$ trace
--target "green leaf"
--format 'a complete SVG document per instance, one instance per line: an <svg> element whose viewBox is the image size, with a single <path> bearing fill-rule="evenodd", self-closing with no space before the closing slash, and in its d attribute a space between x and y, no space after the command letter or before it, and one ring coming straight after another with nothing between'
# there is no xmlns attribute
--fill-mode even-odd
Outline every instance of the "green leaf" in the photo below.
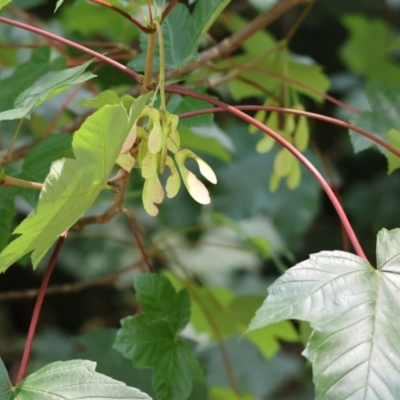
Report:
<svg viewBox="0 0 400 400"><path fill-rule="evenodd" d="M181 147L188 148L213 156L229 164L231 160L231 153L227 150L232 150L233 146L230 146L229 140L226 144L225 138L219 135L220 131L214 126L208 128L190 128L183 123L180 123L178 130L180 134L181 143ZM215 132L215 135L212 133Z"/></svg>
<svg viewBox="0 0 400 400"><path fill-rule="evenodd" d="M239 394L238 396L231 388L213 386L212 388L211 386L209 392L210 396L210 400L254 400L255 398L249 393L248 392Z"/></svg>
<svg viewBox="0 0 400 400"><path fill-rule="evenodd" d="M388 133L389 144L395 148L400 150L400 132L399 130L391 129ZM388 172L389 174L396 170L400 168L400 158L390 152L388 152Z"/></svg>
<svg viewBox="0 0 400 400"><path fill-rule="evenodd" d="M173 100L176 102L176 106L169 112L176 114L179 114L198 110L210 108L209 103L204 102L204 101L186 96L175 95ZM188 127L199 127L208 126L213 124L213 113L206 114L192 117L184 119L184 124Z"/></svg>
<svg viewBox="0 0 400 400"><path fill-rule="evenodd" d="M123 357L119 352L112 348L117 333L117 329L101 329L79 336L77 339L80 348L84 348L83 352L77 353L77 358L89 360L96 362L97 366L96 370L101 373L119 381L123 382L129 386L135 387L152 396L154 392L151 382L151 371L147 370L134 369L131 361Z"/></svg>
<svg viewBox="0 0 400 400"><path fill-rule="evenodd" d="M1 91L0 94L0 111L6 111L14 108L14 103L20 93L27 89L31 86L43 76L49 72L59 70L64 67L65 61L64 56L53 60L50 59L50 55L51 49L48 47L43 47L34 50L31 55L31 59L25 63L18 66L12 75L4 79L0 80Z"/></svg>
<svg viewBox="0 0 400 400"><path fill-rule="evenodd" d="M14 187L0 187L0 244L0 252L5 248L7 244L10 237L12 221L16 213L14 202L18 189Z"/></svg>
<svg viewBox="0 0 400 400"><path fill-rule="evenodd" d="M285 81L285 77L289 78L324 93L328 90L330 83L328 78L323 72L321 67L309 59L304 60L300 57L288 54L286 50L278 47L260 60L260 49L266 52L277 44L276 40L266 32L257 32L255 35L244 43L245 54L233 57L231 61L224 60L217 65L223 67L231 68L232 62L236 65L241 66L251 62L255 70L244 70L237 76L247 80L249 82L244 82L240 79L231 79L228 83L231 94L236 101L240 101L247 97L262 96L266 93L275 93ZM236 31L244 26L248 23L237 15L233 15L221 19L226 27L232 31ZM304 94L320 102L324 100L322 96L301 86L288 82L286 86L299 93ZM279 74L282 78L273 75L273 74ZM248 84L253 81L255 85ZM254 63L254 59L259 60Z"/></svg>
<svg viewBox="0 0 400 400"><path fill-rule="evenodd" d="M121 100L117 93L111 90L108 90L101 92L96 98L92 99L86 99L81 101L76 105L81 106L82 106L99 109L105 106L106 105L113 105L118 104L122 101Z"/></svg>
<svg viewBox="0 0 400 400"><path fill-rule="evenodd" d="M19 235L0 255L0 271L4 271L14 262L24 255L32 252L31 258L34 267L36 267L47 251L63 232L68 229L86 212L96 199L101 190L106 189L108 176L118 156L129 131L128 126L128 117L122 105L104 107L86 119L80 129L76 132L72 143L75 159L64 159L54 162L44 184L36 210L27 217L17 228L13 233Z"/></svg>
<svg viewBox="0 0 400 400"><path fill-rule="evenodd" d="M192 16L192 29L190 34L199 39L205 35L211 26L225 8L230 2L230 0L200 0L202 1L197 1L195 9Z"/></svg>
<svg viewBox="0 0 400 400"><path fill-rule="evenodd" d="M400 350L395 339L400 331L400 319L390 317L399 314L398 297L400 286L400 229L389 231L384 229L378 234L377 245L377 271L364 260L354 255L340 251L330 252L326 251L313 255L307 260L290 269L269 288L269 294L263 305L257 312L249 327L251 331L285 319L297 319L309 321L313 330L304 354L313 364L314 381L316 386L316 399L342 399L349 398L360 399L375 398L396 400L400 391Z"/></svg>
<svg viewBox="0 0 400 400"><path fill-rule="evenodd" d="M226 339L236 334L244 334L250 321L252 316L262 303L264 296L260 295L250 295L236 296L232 291L223 288L209 287L200 287L190 282L185 282L170 273L166 274L176 289L180 289L186 284L191 296L191 317L190 322L198 333L206 333L215 340ZM300 340L298 335L292 324L287 321L282 321L272 326L266 327L259 331L247 333L245 338L255 345L260 351L265 358L272 358L280 348L279 339L289 342L297 342Z"/></svg>
<svg viewBox="0 0 400 400"><path fill-rule="evenodd" d="M342 22L349 31L350 37L341 49L341 57L350 69L367 77L369 80L383 83L392 87L400 89L400 68L396 62L388 56L390 43L391 29L387 23L383 21L375 19L370 19L360 15L347 15L342 18Z"/></svg>
<svg viewBox="0 0 400 400"><path fill-rule="evenodd" d="M10 0L0 0L0 9L1 9L9 3L12 1Z"/></svg>
<svg viewBox="0 0 400 400"><path fill-rule="evenodd" d="M134 282L138 299L145 314L124 318L121 322L122 326L117 335L114 348L133 361L135 367L153 369L153 385L160 400L167 400L176 399L185 400L190 394L194 379L198 379L202 375L198 362L185 343L178 338L178 334L188 322L190 317L190 299L187 291L183 289L176 293L168 279L164 276L149 274L136 277Z"/></svg>
<svg viewBox="0 0 400 400"><path fill-rule="evenodd" d="M29 118L31 113L35 106L39 105L65 90L71 86L77 84L84 82L96 76L88 72L84 73L85 70L92 61L88 62L76 67L57 72L45 80L43 83L35 84L24 91L16 98L14 105L14 109L0 113L0 120L8 120L24 118Z"/></svg>
<svg viewBox="0 0 400 400"><path fill-rule="evenodd" d="M400 130L400 90L377 83L368 83L366 90L366 95L371 107L371 111L366 111L358 114L351 118L351 123L381 138L382 140L387 141L387 134L390 129L395 129ZM373 141L355 132L350 131L350 136L355 153L376 145Z"/></svg>
<svg viewBox="0 0 400 400"><path fill-rule="evenodd" d="M117 43L121 43L138 38L140 31L134 27L132 23L115 12L111 12L108 8L89 3L82 1L77 2L68 2L63 7L61 14L61 21L66 30L70 32L78 32L84 36L91 35L95 36L100 35ZM111 2L119 8L131 15L137 10L131 2L124 2L120 1L116 2L112 0Z"/></svg>
<svg viewBox="0 0 400 400"><path fill-rule="evenodd" d="M18 176L18 178L30 181L39 182L44 181L51 167L51 164L56 160L62 158L71 147L73 136L68 134L53 134L37 143L28 153L24 160L22 171ZM19 192L32 206L36 206L39 195L39 191L23 188L19 188Z"/></svg>
<svg viewBox="0 0 400 400"><path fill-rule="evenodd" d="M162 28L165 56L165 68L179 68L196 58L198 54L199 43L201 38L209 28L214 21L226 6L230 0L203 0L197 2L192 15L190 15L187 7L180 3L174 7L162 24ZM147 33L140 36L140 46L143 52L131 61L128 66L139 71L144 71L145 59L145 50L147 49L148 37ZM159 48L157 43L154 57L153 72L159 71Z"/></svg>
<svg viewBox="0 0 400 400"><path fill-rule="evenodd" d="M90 361L78 360L51 363L26 378L15 387L12 386L2 360L0 358L0 400L17 400L72 399L111 399L120 400L124 399L137 400L152 400L149 396L137 389L129 387L122 383L101 374L95 372L96 363Z"/></svg>

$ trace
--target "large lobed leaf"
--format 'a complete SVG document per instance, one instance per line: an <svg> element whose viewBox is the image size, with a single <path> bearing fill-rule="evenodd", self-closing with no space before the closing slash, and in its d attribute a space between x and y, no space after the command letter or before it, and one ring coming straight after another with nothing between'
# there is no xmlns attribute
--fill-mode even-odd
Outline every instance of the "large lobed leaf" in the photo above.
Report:
<svg viewBox="0 0 400 400"><path fill-rule="evenodd" d="M400 276L400 228L391 231L383 230L378 234L377 247L377 259L378 269L374 269L368 262L354 255L340 251L318 253L289 270L269 288L269 294L263 305L257 312L249 327L251 331L282 320L292 318L309 321L313 329L304 354L313 364L314 381L316 386L316 399L332 400L341 399L370 399L395 400L399 398L400 388L400 321L397 317L399 312Z"/></svg>
<svg viewBox="0 0 400 400"><path fill-rule="evenodd" d="M95 372L96 363L90 361L80 360L75 360L64 362L56 362L48 365L29 376L21 382L15 387L12 386L3 362L0 357L0 400L74 400L79 399L84 400L95 399L102 400L111 399L120 400L124 399L135 400L152 400L149 396L137 389L127 386L123 383L115 380L99 373Z"/></svg>
<svg viewBox="0 0 400 400"><path fill-rule="evenodd" d="M44 255L62 233L69 228L86 212L96 199L100 191L107 188L107 179L124 143L133 122L129 123L127 114L123 106L119 105L105 106L88 118L74 136L72 147L76 158L59 160L53 163L50 171L45 181L36 210L27 217L16 229L13 234L20 235L8 245L0 255L0 272L4 271L13 263L26 254L31 253L32 263L35 268ZM131 114L139 115L144 106L144 102L138 101L133 104Z"/></svg>
<svg viewBox="0 0 400 400"><path fill-rule="evenodd" d="M114 348L133 361L135 367L153 369L153 385L159 400L186 400L192 391L193 380L201 377L201 370L198 362L186 344L178 338L178 334L188 322L190 317L190 301L188 293L185 288L176 293L168 279L164 276L152 275L143 275L135 278L135 285L137 296L145 314L125 318L121 321L122 327L118 332Z"/></svg>

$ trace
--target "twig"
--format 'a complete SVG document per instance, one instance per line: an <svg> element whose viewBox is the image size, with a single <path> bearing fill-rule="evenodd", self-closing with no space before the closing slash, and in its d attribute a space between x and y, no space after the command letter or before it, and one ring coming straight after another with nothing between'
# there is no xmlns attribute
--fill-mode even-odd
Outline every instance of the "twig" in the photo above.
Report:
<svg viewBox="0 0 400 400"><path fill-rule="evenodd" d="M167 71L165 79L168 80L178 76L185 75L191 72L201 66L212 61L226 56L239 48L242 43L258 31L263 29L296 5L312 3L315 0L280 0L273 8L261 14L242 29L211 48L202 52L198 58L179 69Z"/></svg>
<svg viewBox="0 0 400 400"><path fill-rule="evenodd" d="M124 212L127 217L130 226L136 242L138 248L141 254L143 261L147 268L150 273L154 272L151 266L145 249L141 240L135 224L134 218L133 217L127 209L125 209Z"/></svg>
<svg viewBox="0 0 400 400"><path fill-rule="evenodd" d="M48 287L46 291L46 295L75 293L87 289L99 286L107 285L111 284L115 282L124 274L134 269L138 268L141 263L142 265L143 260L138 260L131 266L115 273L92 281L75 283L69 284L55 285ZM37 289L27 289L29 290L17 291L11 291L1 294L0 295L0 301L15 300L19 300L33 298L37 296L40 290Z"/></svg>

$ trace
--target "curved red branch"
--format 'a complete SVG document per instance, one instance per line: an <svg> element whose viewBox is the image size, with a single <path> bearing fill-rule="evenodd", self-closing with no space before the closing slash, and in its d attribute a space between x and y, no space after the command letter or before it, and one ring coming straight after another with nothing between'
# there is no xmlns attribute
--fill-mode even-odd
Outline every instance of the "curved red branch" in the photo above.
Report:
<svg viewBox="0 0 400 400"><path fill-rule="evenodd" d="M378 137L352 124L330 117L310 112L286 108L269 106L259 106L248 105L244 106L234 106L236 109L244 111L258 111L260 110L276 112L292 114L306 117L323 121L352 130L368 138L400 158L400 151L390 145ZM226 112L226 110L220 107L216 107L214 108L204 109L183 113L179 115L180 119L192 117L205 114L212 113Z"/></svg>
<svg viewBox="0 0 400 400"><path fill-rule="evenodd" d="M74 42L43 30L20 22L8 19L9 18L0 17L0 22L10 25L15 26L20 28L40 35L63 44L67 45L82 51L114 67L131 76L136 82L141 83L140 76L138 73L123 65L115 61L110 58L99 53L84 46L78 44Z"/></svg>
<svg viewBox="0 0 400 400"><path fill-rule="evenodd" d="M368 261L355 233L340 203L329 185L320 173L308 159L296 148L273 130L237 108L229 105L221 101L199 93L175 86L165 86L166 91L196 98L212 104L234 115L251 124L266 134L270 136L294 155L312 174L324 190L331 201L349 237L358 256L364 260Z"/></svg>

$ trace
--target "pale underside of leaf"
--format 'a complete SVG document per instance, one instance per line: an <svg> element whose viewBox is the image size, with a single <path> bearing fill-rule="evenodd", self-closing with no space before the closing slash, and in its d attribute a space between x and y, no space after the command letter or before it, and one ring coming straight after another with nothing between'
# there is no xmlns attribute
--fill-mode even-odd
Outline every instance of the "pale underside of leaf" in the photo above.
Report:
<svg viewBox="0 0 400 400"><path fill-rule="evenodd" d="M9 386L5 395L4 399L11 400L74 400L78 399L85 400L95 399L102 400L112 399L117 400L152 400L149 396L137 389L127 386L123 383L101 374L95 371L96 363L90 361L80 360L73 360L64 362L56 362L48 365L33 374L29 376L14 388ZM0 381L0 388L4 383Z"/></svg>
<svg viewBox="0 0 400 400"><path fill-rule="evenodd" d="M269 288L269 295L250 325L250 331L285 319L297 319L309 321L314 329L304 354L313 364L314 380L316 387L316 399L371 399L394 400L399 399L400 389L400 319L396 317L399 313L400 283L400 230L389 231L382 230L378 237L378 271L370 266L365 260L345 252L323 252L313 255L307 260L290 269Z"/></svg>

